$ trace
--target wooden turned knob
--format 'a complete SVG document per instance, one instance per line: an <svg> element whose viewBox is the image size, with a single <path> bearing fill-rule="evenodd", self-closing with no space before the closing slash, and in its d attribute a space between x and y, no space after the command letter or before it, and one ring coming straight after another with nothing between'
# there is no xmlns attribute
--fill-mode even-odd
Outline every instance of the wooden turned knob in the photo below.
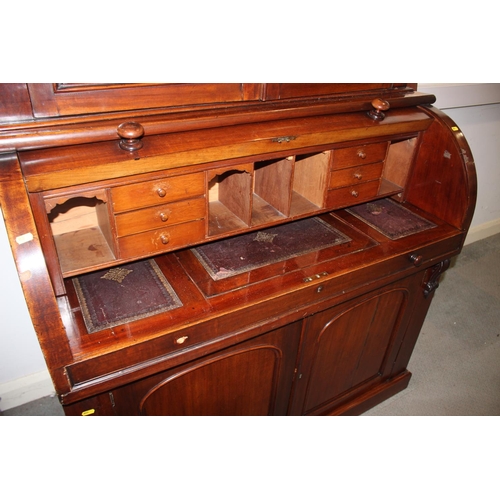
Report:
<svg viewBox="0 0 500 500"><path fill-rule="evenodd" d="M424 259L422 255L416 254L411 254L409 257L410 261L417 267L418 267L422 264L423 260Z"/></svg>
<svg viewBox="0 0 500 500"><path fill-rule="evenodd" d="M118 125L117 132L121 139L119 143L120 148L129 151L135 151L143 147L142 141L140 139L144 134L144 128L139 123L133 122L128 122Z"/></svg>
<svg viewBox="0 0 500 500"><path fill-rule="evenodd" d="M387 111L390 107L389 102L379 98L375 98L371 103L374 109L371 110L367 113L369 117L375 120L380 121L384 119L385 115L383 111Z"/></svg>

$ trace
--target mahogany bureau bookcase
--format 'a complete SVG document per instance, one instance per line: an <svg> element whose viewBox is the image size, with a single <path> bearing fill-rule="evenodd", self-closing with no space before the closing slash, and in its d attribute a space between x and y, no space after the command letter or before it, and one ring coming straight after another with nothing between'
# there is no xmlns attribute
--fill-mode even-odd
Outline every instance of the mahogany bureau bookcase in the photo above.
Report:
<svg viewBox="0 0 500 500"><path fill-rule="evenodd" d="M435 98L405 84L28 84L0 84L0 201L15 262L33 324L59 398L67 415L351 415L363 412L405 388L411 379L407 366L440 277L463 245L477 199L474 161L463 133L450 118L432 106Z"/></svg>

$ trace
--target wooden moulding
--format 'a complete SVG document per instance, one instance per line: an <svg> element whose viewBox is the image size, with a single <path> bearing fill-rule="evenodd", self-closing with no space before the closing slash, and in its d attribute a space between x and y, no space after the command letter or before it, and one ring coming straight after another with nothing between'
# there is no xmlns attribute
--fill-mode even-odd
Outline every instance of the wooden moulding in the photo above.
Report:
<svg viewBox="0 0 500 500"><path fill-rule="evenodd" d="M323 96L319 99L310 97L264 102L258 100L243 102L226 102L222 105L197 105L192 108L175 106L170 109L158 107L158 102L146 106L132 97L133 107L129 100L121 98L118 106L129 111L119 111L120 107L110 109L109 97L112 101L116 94L114 89L100 87L100 95L92 91L92 84L87 84L85 88L63 89L59 96L67 101L76 98L78 89L83 100L83 108L77 109L73 101L71 112L74 116L59 117L55 123L53 119L34 119L32 105L26 84L1 84L0 96L4 93L10 97L0 101L0 122L2 126L0 133L0 152L46 148L63 145L93 143L117 139L116 129L125 119L138 121L145 127L146 135L173 133L185 130L204 129L250 123L259 123L285 118L300 118L310 116L371 110L371 99L383 95L394 109L435 103L435 96L416 92L408 87L382 89L378 87L354 97L351 90L348 95ZM53 102L53 84L36 84L37 90L31 84L31 91L39 94L38 103L47 108L45 112L58 114L57 107L61 105ZM280 84L263 84L271 99L278 97L283 90L279 88ZM251 86L240 95L243 99L260 99L259 90ZM139 84L146 87L147 97L153 97L150 85ZM137 93L138 84L134 84L136 88L123 89L129 93ZM99 109L90 109L91 104L97 104Z"/></svg>
<svg viewBox="0 0 500 500"><path fill-rule="evenodd" d="M420 111L394 110L391 116L375 125L364 114L323 116L305 119L301 121L285 120L264 124L263 136L256 139L256 126L241 125L229 130L225 128L214 129L209 136L203 131L194 131L171 134L167 136L144 136L143 148L133 153L126 152L120 149L117 141L86 146L61 147L51 150L19 153L29 192L36 192L73 186L98 181L118 180L125 176L172 171L171 175L176 175L175 169L205 165L212 168L220 166L221 162L244 163L251 157L267 158L271 156L285 158L291 154L301 154L304 150L313 148L317 151L332 149L335 145L357 141L373 141L382 136L412 135L427 128L433 120ZM289 142L279 140L284 134L290 138Z"/></svg>

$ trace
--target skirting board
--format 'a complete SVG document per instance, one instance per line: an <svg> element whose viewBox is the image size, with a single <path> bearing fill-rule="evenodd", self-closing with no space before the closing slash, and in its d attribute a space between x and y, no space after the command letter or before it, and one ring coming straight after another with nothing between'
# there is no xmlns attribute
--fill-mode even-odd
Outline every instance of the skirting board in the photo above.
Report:
<svg viewBox="0 0 500 500"><path fill-rule="evenodd" d="M48 371L46 370L0 384L0 411L5 411L43 397L56 394Z"/></svg>
<svg viewBox="0 0 500 500"><path fill-rule="evenodd" d="M500 232L500 218L495 220L486 222L477 226L471 227L468 233L464 244L467 245L488 237L492 236Z"/></svg>

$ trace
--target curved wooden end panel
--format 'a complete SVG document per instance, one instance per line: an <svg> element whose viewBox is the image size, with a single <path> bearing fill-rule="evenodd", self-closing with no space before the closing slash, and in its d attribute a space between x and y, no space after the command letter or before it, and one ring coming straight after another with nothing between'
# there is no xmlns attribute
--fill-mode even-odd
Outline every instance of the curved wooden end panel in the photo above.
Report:
<svg viewBox="0 0 500 500"><path fill-rule="evenodd" d="M433 107L421 108L435 120L428 129L422 133L421 141L412 172L405 198L409 202L436 216L457 228L466 232L470 225L475 208L477 192L477 183L475 166L471 150L463 134L454 121L441 111Z"/></svg>

